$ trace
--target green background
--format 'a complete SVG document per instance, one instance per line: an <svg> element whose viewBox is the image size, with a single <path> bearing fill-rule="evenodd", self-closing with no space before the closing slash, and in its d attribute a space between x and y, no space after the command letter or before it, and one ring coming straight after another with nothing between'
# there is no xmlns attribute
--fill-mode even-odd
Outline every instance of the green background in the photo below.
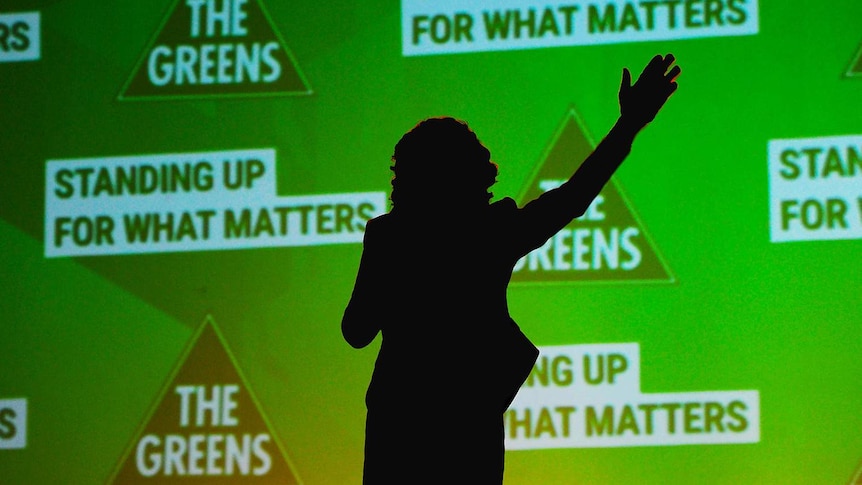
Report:
<svg viewBox="0 0 862 485"><path fill-rule="evenodd" d="M517 285L509 289L511 314L536 345L618 342L640 342L642 392L759 390L761 440L757 444L508 451L505 484L648 483L735 483L847 484L862 460L862 264L860 240L770 243L767 140L861 133L862 78L843 76L862 43L862 1L761 1L759 35L404 58L401 54L400 4L393 0L318 2L264 0L271 17L313 90L312 95L118 102L118 95L172 3L168 0L110 3L94 0L42 1L4 0L0 13L41 11L41 60L0 64L0 233L2 270L0 300L0 398L27 397L29 430L26 450L0 450L0 483L104 483L120 460L196 328L211 313L304 484L360 483L365 392L379 341L359 352L343 342L338 324L352 287L362 246L357 244L230 251L45 259L43 241L45 160L274 147L277 152L279 195L381 191L389 189L389 156L398 138L423 117L446 114L467 120L501 167L495 196L519 196L569 107L574 106L593 139L599 140L615 121L621 67L637 71L656 53L673 52L682 68L680 88L659 116L637 139L633 153L615 176L676 278L673 284L593 284ZM428 433L419 419L415 432Z"/></svg>

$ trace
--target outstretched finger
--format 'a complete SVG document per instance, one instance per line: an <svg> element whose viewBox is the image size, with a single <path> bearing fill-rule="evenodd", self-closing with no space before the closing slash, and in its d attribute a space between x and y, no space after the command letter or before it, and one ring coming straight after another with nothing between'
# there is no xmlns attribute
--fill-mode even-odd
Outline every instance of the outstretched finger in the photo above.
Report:
<svg viewBox="0 0 862 485"><path fill-rule="evenodd" d="M621 86L621 91L625 91L631 87L631 74L628 68L623 68Z"/></svg>
<svg viewBox="0 0 862 485"><path fill-rule="evenodd" d="M663 60L661 55L655 55L647 64L643 69L639 77L648 76L652 75L652 72L661 70L663 72L661 65Z"/></svg>
<svg viewBox="0 0 862 485"><path fill-rule="evenodd" d="M665 72L671 65L672 65L675 60L675 58L672 53L668 53L662 60Z"/></svg>
<svg viewBox="0 0 862 485"><path fill-rule="evenodd" d="M672 68L665 76L666 79L670 81L674 81L676 78L681 72L681 68L677 65Z"/></svg>

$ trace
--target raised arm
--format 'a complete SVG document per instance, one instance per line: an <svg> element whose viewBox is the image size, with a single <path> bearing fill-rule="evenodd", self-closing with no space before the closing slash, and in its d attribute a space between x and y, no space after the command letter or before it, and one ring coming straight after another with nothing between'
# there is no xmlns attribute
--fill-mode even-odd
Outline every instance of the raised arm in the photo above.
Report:
<svg viewBox="0 0 862 485"><path fill-rule="evenodd" d="M676 78L680 73L680 67L673 65L675 59L672 54L664 56L657 55L651 59L633 85L630 71L624 67L619 93L620 115L615 124L595 149L565 183L528 203L524 208L534 230L530 231L535 238L530 246L540 245L572 220L583 215L589 206L630 152L634 138L647 124L651 122L677 87Z"/></svg>
<svg viewBox="0 0 862 485"><path fill-rule="evenodd" d="M672 66L675 60L671 53L663 57L658 54L652 58L640 75L634 85L631 84L631 75L629 69L624 67L619 94L620 116L608 134L565 184L572 184L572 190L577 194L575 206L580 210L578 215L583 214L628 154L635 136L654 118L677 87L676 78L680 73L679 65Z"/></svg>

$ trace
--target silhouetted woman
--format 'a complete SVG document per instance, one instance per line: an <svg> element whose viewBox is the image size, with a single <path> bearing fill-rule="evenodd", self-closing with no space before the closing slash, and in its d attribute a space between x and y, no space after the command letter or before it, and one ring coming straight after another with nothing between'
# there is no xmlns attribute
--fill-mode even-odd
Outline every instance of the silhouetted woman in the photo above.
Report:
<svg viewBox="0 0 862 485"><path fill-rule="evenodd" d="M403 136L393 154L392 211L367 222L361 259L353 292L342 318L343 338L355 348L365 347L381 332L382 341L367 394L364 484L501 484L504 466L503 414L531 370L539 352L509 316L506 289L517 260L544 243L573 219L582 215L630 151L634 136L652 120L674 90L679 69L672 55L653 57L633 86L628 69L624 69L619 96L621 114L613 128L567 182L519 208L511 197L490 204L497 171L488 151L464 122L446 117L425 119Z"/></svg>

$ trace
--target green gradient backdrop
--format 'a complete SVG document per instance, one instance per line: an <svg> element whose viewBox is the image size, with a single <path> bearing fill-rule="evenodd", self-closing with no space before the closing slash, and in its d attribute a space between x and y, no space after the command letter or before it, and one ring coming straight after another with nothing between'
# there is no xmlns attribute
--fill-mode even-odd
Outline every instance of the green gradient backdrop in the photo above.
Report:
<svg viewBox="0 0 862 485"><path fill-rule="evenodd" d="M658 118L637 140L633 153L616 176L677 280L671 284L514 285L509 291L512 315L537 345L613 342L640 342L642 392L754 389L761 394L761 440L757 444L509 451L506 484L633 483L714 483L847 484L862 460L862 264L860 240L770 243L767 140L862 133L862 78L843 77L862 40L862 2L761 1L759 35L402 58L398 1L320 2L263 0L314 93L306 96L120 102L116 99L172 1L133 2L4 0L0 13L41 11L41 60L0 64L0 233L2 270L0 300L0 398L28 398L28 445L24 450L0 450L0 483L104 483L117 465L192 334L207 314L212 314L305 485L360 483L365 391L378 343L357 352L340 338L340 316L350 292L361 249L359 244L230 251L45 259L43 242L45 160L273 147L277 152L279 195L387 191L391 149L402 134L423 117L446 114L467 120L502 168L495 196L519 196L568 108L574 105L592 138L599 139L617 118L617 92L622 65L638 70L655 53L674 52L682 68L681 87ZM416 433L429 433L417 418Z"/></svg>

